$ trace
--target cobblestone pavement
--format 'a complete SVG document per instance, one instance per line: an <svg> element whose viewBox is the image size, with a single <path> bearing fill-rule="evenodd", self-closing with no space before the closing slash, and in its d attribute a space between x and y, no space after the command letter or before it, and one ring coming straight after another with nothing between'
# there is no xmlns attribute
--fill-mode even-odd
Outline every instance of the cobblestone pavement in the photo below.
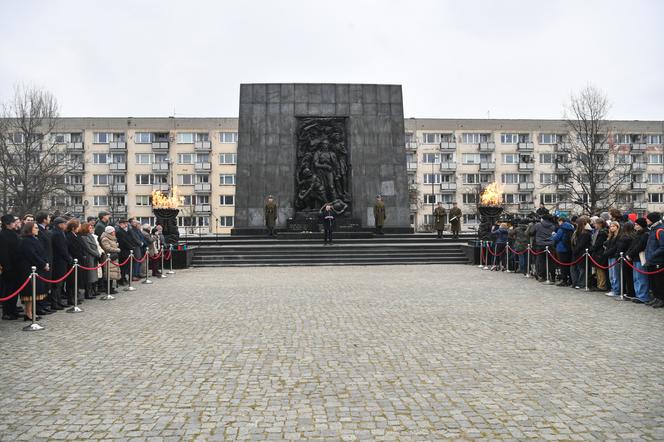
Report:
<svg viewBox="0 0 664 442"><path fill-rule="evenodd" d="M590 293L545 286L517 275L492 273L469 266L417 266L190 269L129 294L122 291L114 302L86 301L82 315L58 314L44 318L44 332L20 332L23 323L1 321L2 381L0 385L0 440L72 439L203 440L396 440L486 439L589 440L664 440L664 312Z"/></svg>

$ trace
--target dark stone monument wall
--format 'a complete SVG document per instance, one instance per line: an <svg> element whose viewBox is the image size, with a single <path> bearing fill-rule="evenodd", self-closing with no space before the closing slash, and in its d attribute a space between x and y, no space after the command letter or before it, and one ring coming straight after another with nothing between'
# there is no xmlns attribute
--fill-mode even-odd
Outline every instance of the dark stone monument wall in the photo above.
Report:
<svg viewBox="0 0 664 442"><path fill-rule="evenodd" d="M352 171L352 216L361 220L363 226L373 226L373 204L377 194L383 194L387 210L386 228L410 231L402 95L401 85L315 84L241 84L240 95L238 157L236 191L235 230L240 234L242 230L259 228L264 225L263 210L266 195L273 194L279 207L278 227L286 226L286 220L294 214L296 151L296 117L336 116L348 118L348 147Z"/></svg>

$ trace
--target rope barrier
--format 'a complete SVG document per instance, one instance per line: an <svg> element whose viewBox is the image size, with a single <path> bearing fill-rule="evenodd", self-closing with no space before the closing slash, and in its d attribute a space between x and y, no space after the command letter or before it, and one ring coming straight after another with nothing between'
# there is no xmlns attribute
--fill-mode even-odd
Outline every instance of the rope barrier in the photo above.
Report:
<svg viewBox="0 0 664 442"><path fill-rule="evenodd" d="M559 265L566 267L569 267L577 264L582 261L585 257L585 254L579 257L576 261L568 263L563 262L558 260L554 255L549 252L549 255L551 259Z"/></svg>
<svg viewBox="0 0 664 442"><path fill-rule="evenodd" d="M662 272L664 272L664 268L654 271L647 271L641 270L635 267L630 261L626 260L625 259L625 263L634 270L635 270L639 273L646 275L653 275L658 274Z"/></svg>
<svg viewBox="0 0 664 442"><path fill-rule="evenodd" d="M95 267L85 267L81 265L78 266L80 269L88 271L92 271L100 269L104 267L107 263L105 260L104 263L99 265Z"/></svg>
<svg viewBox="0 0 664 442"><path fill-rule="evenodd" d="M162 254L162 251L161 251L156 255L154 257L150 256L150 260L151 258L154 262L155 261L161 258Z"/></svg>
<svg viewBox="0 0 664 442"><path fill-rule="evenodd" d="M515 254L518 255L522 255L528 253L529 250L527 249L520 252L518 252L514 249L512 249L508 244L507 248L510 252Z"/></svg>
<svg viewBox="0 0 664 442"><path fill-rule="evenodd" d="M57 280L50 280L41 276L37 274L36 277L42 281L47 283L56 284L62 282L74 271L74 267L72 266L66 274L59 279Z"/></svg>
<svg viewBox="0 0 664 442"><path fill-rule="evenodd" d="M614 262L613 264L606 266L604 266L595 261L591 255L589 255L589 258L592 263L597 267L604 270L607 270L619 264L620 260L619 259Z"/></svg>
<svg viewBox="0 0 664 442"><path fill-rule="evenodd" d="M15 297L29 284L31 280L31 276L28 276L28 277L24 283L13 293L6 297L2 298L0 298L0 302L4 302L9 300Z"/></svg>
<svg viewBox="0 0 664 442"><path fill-rule="evenodd" d="M110 263L114 265L116 267L123 267L128 263L131 258L132 257L127 257L124 262L120 263L118 263L114 261L110 261Z"/></svg>
<svg viewBox="0 0 664 442"><path fill-rule="evenodd" d="M501 252L500 253L496 253L492 251L490 245L488 248L489 255L490 253L492 256L499 257L506 253L506 248ZM497 244L496 247L497 249Z"/></svg>

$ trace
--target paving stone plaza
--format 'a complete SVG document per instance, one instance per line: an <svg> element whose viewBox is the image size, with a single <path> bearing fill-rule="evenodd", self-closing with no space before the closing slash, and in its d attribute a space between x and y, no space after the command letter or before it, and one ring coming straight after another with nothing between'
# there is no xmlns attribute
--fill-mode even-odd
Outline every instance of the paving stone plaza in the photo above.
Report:
<svg viewBox="0 0 664 442"><path fill-rule="evenodd" d="M0 325L3 382L0 386L0 440L78 439L195 440L439 440L443 439L632 440L664 440L664 315L659 311L589 293L543 285L516 275L482 271L473 266L419 266L189 269L130 294L121 292L113 302L86 301L82 315L58 314L41 321L48 329L33 333L21 332L22 323L3 321Z"/></svg>

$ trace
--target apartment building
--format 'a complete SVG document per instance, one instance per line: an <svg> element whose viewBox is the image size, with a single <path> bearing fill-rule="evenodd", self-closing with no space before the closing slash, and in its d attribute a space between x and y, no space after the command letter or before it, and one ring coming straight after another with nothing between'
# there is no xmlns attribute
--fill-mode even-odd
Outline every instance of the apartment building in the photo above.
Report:
<svg viewBox="0 0 664 442"><path fill-rule="evenodd" d="M95 215L101 210L109 210L118 216L136 216L143 222L154 223L150 199L153 189L169 192L174 185L182 199L178 223L183 233L213 233L228 234L233 226L237 151L237 118L63 118L54 138L80 167L65 177L69 195L53 198L51 209L68 210L85 215ZM411 200L411 222L416 231L428 231L435 203L442 202L449 208L456 201L464 213L464 228L478 224L476 209L480 188L494 181L502 183L504 204L507 211L529 213L541 202L551 209L578 211L566 191L558 160L566 151L567 127L562 120L405 119L405 135L409 189ZM641 211L664 210L664 121L612 121L610 143L600 148L614 160L632 164L629 190L618 196L623 207Z"/></svg>

